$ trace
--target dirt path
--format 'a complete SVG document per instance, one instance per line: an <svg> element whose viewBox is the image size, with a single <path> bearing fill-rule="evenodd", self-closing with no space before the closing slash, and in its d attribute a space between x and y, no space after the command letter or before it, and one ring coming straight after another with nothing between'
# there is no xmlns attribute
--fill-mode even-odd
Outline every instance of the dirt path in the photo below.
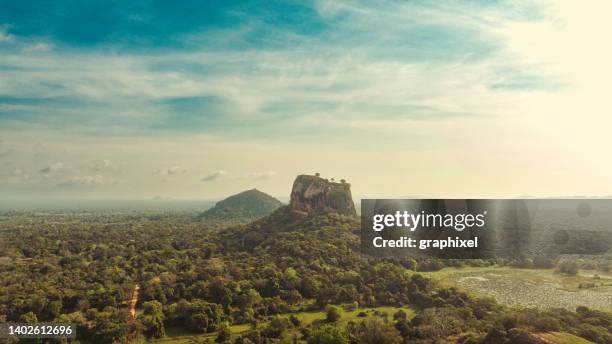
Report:
<svg viewBox="0 0 612 344"><path fill-rule="evenodd" d="M130 302L130 313L133 319L134 318L136 317L136 307L138 300L139 293L140 287L138 284L135 284L133 289L132 296Z"/></svg>

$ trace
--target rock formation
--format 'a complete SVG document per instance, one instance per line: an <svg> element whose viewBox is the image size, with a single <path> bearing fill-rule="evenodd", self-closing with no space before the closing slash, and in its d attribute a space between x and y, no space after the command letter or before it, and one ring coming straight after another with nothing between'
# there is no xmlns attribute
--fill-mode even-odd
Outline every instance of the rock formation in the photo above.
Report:
<svg viewBox="0 0 612 344"><path fill-rule="evenodd" d="M349 184L343 181L340 183L331 182L318 176L306 175L300 175L294 180L289 206L292 212L295 216L302 217L314 214L326 212L335 212L348 215L356 215L355 207L353 202Z"/></svg>

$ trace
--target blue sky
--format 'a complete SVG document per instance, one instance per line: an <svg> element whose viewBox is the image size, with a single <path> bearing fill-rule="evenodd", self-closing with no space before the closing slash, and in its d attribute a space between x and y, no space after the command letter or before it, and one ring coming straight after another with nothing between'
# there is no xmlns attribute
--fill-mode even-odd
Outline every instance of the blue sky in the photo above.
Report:
<svg viewBox="0 0 612 344"><path fill-rule="evenodd" d="M438 65L476 63L498 53L505 48L496 35L481 29L487 20L470 15L470 11L491 11L492 15L525 18L538 17L536 12L506 2L495 6L485 3L469 2L460 9L454 5L440 6L438 2L410 3L381 3L370 7L364 3L270 2L186 2L176 6L166 2L138 1L82 2L38 2L4 1L0 18L4 34L12 44L4 44L4 49L15 54L15 60L0 65L14 79L30 74L38 85L19 85L0 96L0 101L9 109L0 112L0 119L8 126L31 124L63 126L66 121L93 134L109 135L103 124L122 125L124 134L170 132L227 133L228 129L239 136L283 136L289 131L298 136L311 136L313 128L298 122L327 113L343 112L336 119L349 121L355 118L375 119L381 116L425 120L469 115L463 111L444 111L407 99L398 104L353 100L346 103L332 97L366 88L369 75L357 76L356 80L340 75L369 62L394 64L419 63ZM115 63L126 69L136 68L140 74L124 78L158 78L157 94L141 94L135 97L132 89L107 94L84 94L67 80L40 75L40 62L55 63L45 70L71 73L84 72L82 83L99 83L95 75L88 77L98 60L109 65L96 73L114 73ZM176 84L182 81L203 84L238 76L245 82L286 77L296 79L297 83L283 85L284 96L265 98L251 89L244 96L210 86L163 94L164 82ZM526 70L507 63L490 72L497 77L484 86L496 90L506 88L545 88L554 86L535 71ZM341 130L316 130L327 139L344 137L347 129ZM151 115L132 119L125 111L139 108ZM30 63L23 63L24 49L32 55ZM400 6L410 13L393 13L393 8ZM236 85L234 92L240 92L245 85ZM123 87L127 85L103 85L103 87ZM345 59L350 63L342 70ZM260 102L249 107L249 102ZM347 140L351 141L352 129Z"/></svg>
<svg viewBox="0 0 612 344"><path fill-rule="evenodd" d="M561 132L575 130L576 115L557 113L581 108L579 101L559 107L560 101L593 97L600 101L597 75L583 66L604 64L576 51L601 49L597 39L598 14L608 5L598 1L590 10L542 1L185 1L178 4L166 1L0 1L0 179L0 183L11 196L46 195L216 197L255 185L283 195L295 174L316 171L357 181L363 194L413 194L412 186L370 182L377 174L396 181L402 178L421 181L418 193L471 192L471 185L456 187L473 170L490 180L477 185L474 192L496 194L541 192L553 193L553 184L530 192L537 182L501 187L496 182L538 160L538 156L565 153L553 144L529 149L546 134L551 141ZM568 166L560 160L540 166L539 183L546 179L546 169L563 170ZM379 166L406 156L393 173L364 165ZM509 138L519 131L526 139L518 145ZM590 136L602 125L594 114ZM492 152L506 152L494 162ZM581 46L587 34L591 37L586 48ZM583 149L593 152L590 141ZM443 160L442 171L435 163Z"/></svg>
<svg viewBox="0 0 612 344"><path fill-rule="evenodd" d="M320 18L312 3L295 2L219 1L185 1L178 4L166 1L46 1L2 1L3 9L0 19L11 27L11 32L18 36L34 38L47 37L56 43L66 47L90 48L99 47L112 47L120 51L146 50L151 48L186 49L199 48L201 44L192 42L188 36L210 33L216 36L219 30L230 30L242 28L248 25L258 25L258 29L243 36L240 41L230 42L225 46L234 49L255 46L271 38L279 30L298 35L313 35L321 33L329 26L328 22ZM217 40L216 44L224 43Z"/></svg>

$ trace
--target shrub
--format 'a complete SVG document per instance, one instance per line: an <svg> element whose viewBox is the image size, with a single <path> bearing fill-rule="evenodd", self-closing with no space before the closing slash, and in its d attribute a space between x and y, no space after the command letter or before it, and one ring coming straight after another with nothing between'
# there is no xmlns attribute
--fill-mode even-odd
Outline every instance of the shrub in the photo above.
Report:
<svg viewBox="0 0 612 344"><path fill-rule="evenodd" d="M579 332L581 336L587 339L597 343L605 343L607 338L611 337L610 336L605 328L599 326L595 326L588 324L583 324L581 327Z"/></svg>
<svg viewBox="0 0 612 344"><path fill-rule="evenodd" d="M335 326L330 324L326 324L314 330L309 336L307 342L309 344L347 344L349 340L347 334L343 331L339 329Z"/></svg>
<svg viewBox="0 0 612 344"><path fill-rule="evenodd" d="M406 320L407 319L407 315L405 311L400 309L395 313L393 315L394 320L398 321L402 320Z"/></svg>
<svg viewBox="0 0 612 344"><path fill-rule="evenodd" d="M534 258L533 263L533 267L537 269L546 269L553 268L554 264L552 260L552 259L542 256L538 256Z"/></svg>
<svg viewBox="0 0 612 344"><path fill-rule="evenodd" d="M576 262L570 260L561 261L557 269L558 272L571 275L576 275L578 272L578 267Z"/></svg>
<svg viewBox="0 0 612 344"><path fill-rule="evenodd" d="M292 326L299 327L301 323L301 321L296 316L292 314L289 318L290 322L294 325Z"/></svg>
<svg viewBox="0 0 612 344"><path fill-rule="evenodd" d="M329 322L337 322L341 317L341 313L339 308L335 306L329 304L326 308L326 321Z"/></svg>
<svg viewBox="0 0 612 344"><path fill-rule="evenodd" d="M228 342L231 336L231 333L229 324L227 322L223 322L220 327L215 341L218 343L223 343Z"/></svg>
<svg viewBox="0 0 612 344"><path fill-rule="evenodd" d="M403 340L398 330L378 318L365 319L358 327L356 335L357 343L362 344L397 344L402 343Z"/></svg>

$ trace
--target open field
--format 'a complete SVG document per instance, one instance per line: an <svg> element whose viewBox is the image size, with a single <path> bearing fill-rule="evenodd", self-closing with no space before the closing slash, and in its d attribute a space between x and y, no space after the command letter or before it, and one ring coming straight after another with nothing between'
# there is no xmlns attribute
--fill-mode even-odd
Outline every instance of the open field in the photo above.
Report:
<svg viewBox="0 0 612 344"><path fill-rule="evenodd" d="M185 344L190 342L190 340L201 340L209 338L214 340L217 334L215 332L211 333L201 334L195 334L185 333L184 330L172 328L167 328L167 337L154 340L152 342L156 343L179 344ZM242 324L240 325L235 325L230 327L232 335L238 335L243 333L249 330L251 326L247 324Z"/></svg>
<svg viewBox="0 0 612 344"><path fill-rule="evenodd" d="M401 309L407 313L408 320L415 316L415 312L410 308L390 307L361 308L349 311L344 310L340 306L342 316L337 325L343 328L352 320L359 321L367 317L380 316L386 313L389 319L392 319L394 313ZM214 340L217 334L215 332L204 334L190 334L180 330L174 329L168 329L166 337L152 341L155 343L178 344L185 344L192 340L200 340L210 338ZM305 311L292 313L280 315L287 318L291 315L295 315L300 320L303 325L307 325L324 321L326 316L325 311ZM231 326L231 331L233 336L239 335L251 329L251 325L245 324ZM284 334L285 337L290 338L295 334L299 334L297 330L293 329ZM358 315L362 312L366 314L366 317L361 317ZM266 322L259 325L261 328L266 326Z"/></svg>
<svg viewBox="0 0 612 344"><path fill-rule="evenodd" d="M535 336L541 339L551 343L558 344L591 344L592 342L582 338L573 335L568 333L554 332L544 333L535 334Z"/></svg>
<svg viewBox="0 0 612 344"><path fill-rule="evenodd" d="M581 271L577 276L569 276L557 273L552 270L522 269L503 267L488 267L484 268L446 268L438 272L427 273L428 276L439 281L444 285L456 286L478 295L484 295L493 297L501 303L509 306L534 307L542 309L563 308L574 311L577 306L585 306L590 308L607 310L612 309L612 275L599 273L599 278L594 277L595 271ZM595 285L587 289L581 289L579 285L588 283Z"/></svg>
<svg viewBox="0 0 612 344"><path fill-rule="evenodd" d="M394 313L401 309L407 313L408 320L414 316L414 312L412 309L405 307L404 308L398 307L374 307L372 308L361 308L349 311L342 310L342 316L339 322L340 325L345 325L351 320L355 321L363 318L359 317L359 314L363 312L368 316L383 315L381 314L386 313L390 320ZM326 315L324 311L313 311L311 312L307 311L305 312L298 312L293 314L303 323L306 324L310 324L317 321L322 321L325 319ZM285 315L289 317L289 314Z"/></svg>

